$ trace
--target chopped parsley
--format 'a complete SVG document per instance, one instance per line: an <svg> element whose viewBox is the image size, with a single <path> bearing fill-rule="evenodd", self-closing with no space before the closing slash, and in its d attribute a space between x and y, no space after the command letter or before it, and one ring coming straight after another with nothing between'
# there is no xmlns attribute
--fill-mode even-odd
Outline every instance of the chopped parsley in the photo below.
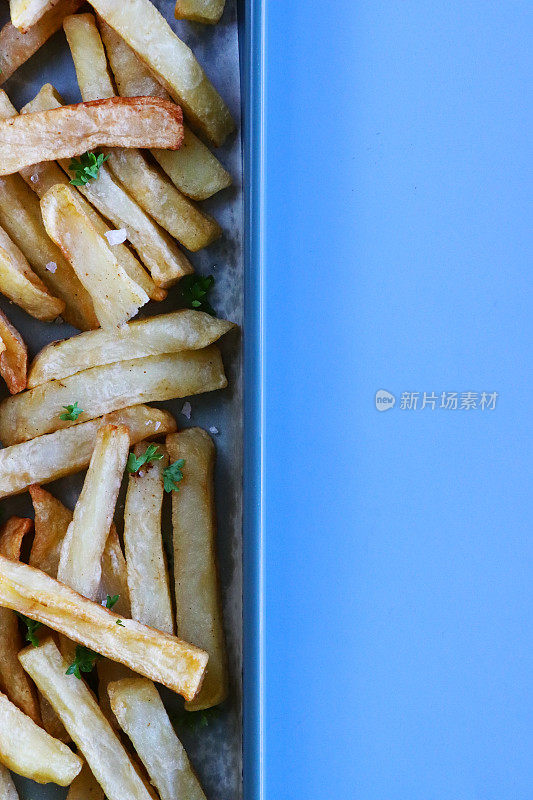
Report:
<svg viewBox="0 0 533 800"><path fill-rule="evenodd" d="M119 593L118 595L112 596L107 595L106 604L106 608L111 610L118 601L120 597Z"/></svg>
<svg viewBox="0 0 533 800"><path fill-rule="evenodd" d="M73 662L68 668L65 674L70 675L75 675L76 678L81 679L81 672L90 673L95 665L96 661L101 656L83 645L76 645L75 658Z"/></svg>
<svg viewBox="0 0 533 800"><path fill-rule="evenodd" d="M123 627L126 627L122 621L120 619L116 621L116 625Z"/></svg>
<svg viewBox="0 0 533 800"><path fill-rule="evenodd" d="M214 276L208 276L204 277L196 274L186 275L180 282L180 285L182 297L187 307L197 310L203 311L213 316L217 314L209 302L207 295L214 285L215 281Z"/></svg>
<svg viewBox="0 0 533 800"><path fill-rule="evenodd" d="M69 171L73 172L75 176L70 182L73 186L82 186L98 177L98 173L103 164L109 157L102 154L96 154L91 152L87 152L78 159L73 158L69 165Z"/></svg>
<svg viewBox="0 0 533 800"><path fill-rule="evenodd" d="M146 449L144 453L138 457L135 454L130 452L127 463L127 471L133 474L137 473L142 466L152 461L161 460L163 457L163 453L159 451L159 447L151 443Z"/></svg>
<svg viewBox="0 0 533 800"><path fill-rule="evenodd" d="M26 641L30 643L35 647L38 647L40 643L36 635L37 630L42 627L42 623L38 621L32 619L22 614L17 612L18 617L26 624L27 629L25 637Z"/></svg>
<svg viewBox="0 0 533 800"><path fill-rule="evenodd" d="M60 415L60 419L66 421L76 421L83 412L83 409L78 408L78 401L74 402L76 403L62 407L67 410Z"/></svg>
<svg viewBox="0 0 533 800"><path fill-rule="evenodd" d="M182 480L183 476L182 469L185 463L185 459L179 459L172 464L163 471L164 489L166 492L179 491L179 487L177 484Z"/></svg>

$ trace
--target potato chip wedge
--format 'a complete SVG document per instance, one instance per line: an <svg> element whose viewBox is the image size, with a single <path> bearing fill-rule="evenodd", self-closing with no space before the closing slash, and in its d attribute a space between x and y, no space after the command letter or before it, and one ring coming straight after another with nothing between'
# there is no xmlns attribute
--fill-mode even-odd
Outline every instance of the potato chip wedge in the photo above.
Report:
<svg viewBox="0 0 533 800"><path fill-rule="evenodd" d="M112 683L108 687L112 709L122 728L131 740L162 800L175 800L180 797L189 800L205 800L205 794L192 768L184 748L175 733L157 689L151 681L141 678L131 678Z"/></svg>
<svg viewBox="0 0 533 800"><path fill-rule="evenodd" d="M12 174L32 164L76 156L103 146L150 147L162 147L177 150L183 141L182 113L178 106L158 98L109 98L88 103L80 103L51 110L21 115L0 121L0 175Z"/></svg>
<svg viewBox="0 0 533 800"><path fill-rule="evenodd" d="M0 84L5 81L24 63L61 27L64 17L75 12L83 4L83 0L60 0L45 13L43 17L24 34L20 31L9 21L0 32Z"/></svg>
<svg viewBox="0 0 533 800"><path fill-rule="evenodd" d="M3 345L0 355L0 374L4 379L11 394L13 394L23 391L26 386L27 370L27 349L21 335L10 322L3 312L0 311L0 339Z"/></svg>
<svg viewBox="0 0 533 800"><path fill-rule="evenodd" d="M29 314L40 320L47 321L53 320L63 312L65 307L64 301L55 297L50 293L45 285L32 270L24 255L0 226L0 292L22 308Z"/></svg>
<svg viewBox="0 0 533 800"><path fill-rule="evenodd" d="M30 366L28 377L29 388L54 380L61 380L85 369L126 360L167 353L201 349L213 343L235 326L231 322L215 318L201 311L183 309L177 311L128 323L115 333L100 330L75 336L46 346L39 352Z"/></svg>
<svg viewBox="0 0 533 800"><path fill-rule="evenodd" d="M209 653L209 662L202 688L193 701L186 704L187 709L193 711L217 705L226 698L228 691L227 659L216 555L216 524L213 477L215 458L215 448L211 437L202 428L189 428L177 434L169 435L166 440L170 463L184 458L183 475L178 492L173 492L172 503L176 613L176 628L179 636L193 641Z"/></svg>
<svg viewBox="0 0 533 800"><path fill-rule="evenodd" d="M61 428L65 428L125 407L152 401L162 401L220 389L227 385L220 352L215 344L201 350L154 356L95 367L59 381L53 381L4 400L0 405L0 439L6 446L28 440ZM63 408L75 401L83 412L77 420L60 419Z"/></svg>
<svg viewBox="0 0 533 800"><path fill-rule="evenodd" d="M184 124L184 140L179 150L152 149L152 154L177 188L186 195L195 200L203 200L231 185L232 179L229 173L207 147L191 130L188 126ZM105 21L99 18L98 23L118 91L121 96L153 96L170 99L169 95L160 83L156 80L130 47Z"/></svg>
<svg viewBox="0 0 533 800"><path fill-rule="evenodd" d="M124 426L108 425L103 426L98 432L94 449L82 491L76 504L72 521L69 526L63 542L58 570L58 579L86 597L94 600L98 599L102 573L101 563L106 541L108 537L114 513L116 501L128 457L130 443L128 429Z"/></svg>
<svg viewBox="0 0 533 800"><path fill-rule="evenodd" d="M38 200L19 175L12 175L0 179L0 224L27 259L31 267L55 295L63 300L66 306L62 314L65 320L81 330L86 330L99 327L90 297L57 246L48 237L43 224Z"/></svg>
<svg viewBox="0 0 533 800"><path fill-rule="evenodd" d="M225 0L177 0L175 7L175 17L178 19L185 19L206 24L214 24L218 23L223 13L225 5Z"/></svg>
<svg viewBox="0 0 533 800"><path fill-rule="evenodd" d="M119 229L125 229L129 241L149 270L155 283L160 287L170 286L184 275L192 272L193 268L185 255L167 233L157 226L139 206L129 196L119 182L114 179L105 164L100 169L97 180L77 188L93 206ZM46 84L32 101L25 106L25 110L32 111L61 107L61 99L50 84ZM69 159L59 162L62 168L71 179L73 174L69 170Z"/></svg>
<svg viewBox="0 0 533 800"><path fill-rule="evenodd" d="M0 762L18 774L40 783L52 782L64 786L69 785L80 771L82 762L66 745L53 738L8 700L5 695L0 694ZM30 648L36 652L42 648Z"/></svg>
<svg viewBox="0 0 533 800"><path fill-rule="evenodd" d="M74 190L67 186L59 184L48 190L41 200L41 209L44 225L50 237L58 246L75 271L80 281L92 298L94 309L101 326L105 329L114 330L134 316L149 299L145 291L131 279L120 265L103 236L95 229L76 196Z"/></svg>
<svg viewBox="0 0 533 800"><path fill-rule="evenodd" d="M0 449L0 498L25 491L33 483L48 483L61 477L81 471L89 465L97 432L102 425L107 423L124 424L129 428L131 441L135 442L176 430L176 422L168 412L142 405L127 408L98 419L17 445Z"/></svg>
<svg viewBox="0 0 533 800"><path fill-rule="evenodd" d="M55 0L9 0L11 21L15 28L25 33L41 19L55 4Z"/></svg>
<svg viewBox="0 0 533 800"><path fill-rule="evenodd" d="M0 797L3 800L19 800L19 796L8 769L1 764L0 765Z"/></svg>
<svg viewBox="0 0 533 800"><path fill-rule="evenodd" d="M104 793L86 762L84 762L81 771L70 785L66 800L104 800Z"/></svg>
<svg viewBox="0 0 533 800"><path fill-rule="evenodd" d="M214 145L221 145L235 126L228 108L207 77L189 47L180 40L154 5L148 0L130 0L126 5L120 0L94 0L92 6L103 19L125 40L152 71L173 97L183 108L189 121L203 132Z"/></svg>
<svg viewBox="0 0 533 800"><path fill-rule="evenodd" d="M159 682L188 699L192 699L200 687L208 658L204 651L177 638L151 628L131 619L120 617L100 604L83 597L70 588L48 576L43 572L20 562L15 562L0 556L0 604L26 615L61 633L73 641L124 665L144 676Z"/></svg>
<svg viewBox="0 0 533 800"><path fill-rule="evenodd" d="M141 457L149 448L157 450L157 456L163 456L144 465L135 473L130 473L124 512L124 541L132 617L145 624L170 634L174 634L174 621L166 560L163 545L161 523L163 495L163 472L168 465L168 455L162 447L147 441L134 446L135 457Z"/></svg>
<svg viewBox="0 0 533 800"><path fill-rule="evenodd" d="M83 681L72 675L65 674L69 664L62 656L51 638L45 641L39 648L27 649L20 654L22 664L54 707L95 777L109 800L150 800L150 796L120 741L101 712L94 697Z"/></svg>
<svg viewBox="0 0 533 800"><path fill-rule="evenodd" d="M39 704L34 687L18 661L18 653L24 645L15 613L5 608L0 608L0 686L10 700L37 724L41 723ZM32 530L33 526L32 520L12 516L0 529L0 554L11 559L19 559L23 537Z"/></svg>

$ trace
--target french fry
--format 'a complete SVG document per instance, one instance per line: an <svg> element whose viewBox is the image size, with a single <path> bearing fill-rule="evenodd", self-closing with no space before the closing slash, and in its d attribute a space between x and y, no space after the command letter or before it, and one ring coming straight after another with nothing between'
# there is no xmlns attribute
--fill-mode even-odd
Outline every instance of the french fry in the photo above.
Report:
<svg viewBox="0 0 533 800"><path fill-rule="evenodd" d="M204 200L232 184L231 176L218 160L188 126L184 124L184 139L182 145L178 151L151 149L152 154L177 188L186 195L195 200ZM170 100L170 95L152 75L128 44L103 20L99 18L98 23L118 91L121 96L154 96Z"/></svg>
<svg viewBox="0 0 533 800"><path fill-rule="evenodd" d="M227 106L209 81L189 47L177 37L161 14L149 0L130 0L126 5L120 0L94 0L92 6L97 12L132 48L163 84L170 94L183 108L191 124L200 129L214 145L220 145L234 129L234 124Z"/></svg>
<svg viewBox="0 0 533 800"><path fill-rule="evenodd" d="M40 647L23 651L19 656L23 665L56 710L101 787L109 800L150 800L150 796L138 775L121 743L100 710L94 697L83 681L65 674L69 664L62 656L52 639L47 639Z"/></svg>
<svg viewBox="0 0 533 800"><path fill-rule="evenodd" d="M53 738L41 728L29 717L12 704L5 695L0 694L0 762L18 774L40 783L54 782L62 786L70 785L80 770L82 762L66 745ZM36 652L42 648L31 648Z"/></svg>
<svg viewBox="0 0 533 800"><path fill-rule="evenodd" d="M111 525L102 556L102 570L100 590L98 596L103 602L109 596L120 596L117 602L113 607L115 613L127 617L131 617L131 608L127 576L127 567L115 526Z"/></svg>
<svg viewBox="0 0 533 800"><path fill-rule="evenodd" d="M48 237L43 224L38 200L19 175L12 175L0 179L0 224L23 253L32 268L50 289L54 295L62 299L66 305L63 316L66 321L82 330L97 328L98 324L90 297L57 246Z"/></svg>
<svg viewBox="0 0 533 800"><path fill-rule="evenodd" d="M41 200L41 209L44 225L50 237L58 246L73 268L82 284L91 296L96 315L103 328L113 330L128 321L149 299L145 291L131 279L120 265L103 236L99 234L84 211L74 192L70 187L59 184L48 190Z"/></svg>
<svg viewBox="0 0 533 800"><path fill-rule="evenodd" d="M26 441L61 428L65 428L119 409L151 401L162 401L220 389L227 385L220 352L215 344L201 350L155 356L91 368L61 381L53 381L4 400L0 405L0 439L6 446ZM63 408L75 400L83 411L77 420L60 419Z"/></svg>
<svg viewBox="0 0 533 800"><path fill-rule="evenodd" d="M149 164L139 151L120 147L107 151L109 168L137 203L168 232L190 250L196 251L210 244L221 235L221 228L215 220L202 212L165 177ZM92 14L72 15L64 20L64 28L73 58L82 99L86 102L115 96L114 89L108 71L107 59L95 18Z"/></svg>
<svg viewBox="0 0 533 800"><path fill-rule="evenodd" d="M164 287L172 285L184 275L192 272L193 268L185 255L167 233L157 226L139 206L129 196L118 181L114 179L105 164L99 170L98 179L78 188L84 196L98 211L118 228L126 230L128 239L144 263L150 271L153 279L158 286ZM50 84L46 84L32 101L24 107L27 112L61 107L61 99ZM69 170L69 159L59 162L62 168L71 179L72 174Z"/></svg>
<svg viewBox="0 0 533 800"><path fill-rule="evenodd" d="M2 311L0 311L0 340L3 345L0 354L0 374L4 379L11 394L13 394L23 391L26 386L27 372L27 349L21 335L11 323Z"/></svg>
<svg viewBox="0 0 533 800"><path fill-rule="evenodd" d="M84 762L81 771L70 785L66 800L104 800L104 793L86 762Z"/></svg>
<svg viewBox="0 0 533 800"><path fill-rule="evenodd" d="M162 539L161 522L163 495L163 472L168 465L168 455L164 449L159 446L158 451L163 457L150 463L129 477L124 514L124 541L132 617L145 624L170 634L174 633L174 625L167 567ZM135 445L134 454L138 457L145 453L148 447L155 443L146 442Z"/></svg>
<svg viewBox="0 0 533 800"><path fill-rule="evenodd" d="M8 769L1 764L0 765L0 797L4 800L19 800L19 796Z"/></svg>
<svg viewBox="0 0 533 800"><path fill-rule="evenodd" d="M178 19L184 19L207 24L215 24L219 22L225 7L225 0L177 0L175 7L175 17Z"/></svg>
<svg viewBox="0 0 533 800"><path fill-rule="evenodd" d="M234 327L233 323L215 318L201 311L183 309L174 312L131 322L115 333L99 330L51 343L40 351L30 366L28 377L28 387L32 388L52 380L61 380L85 369L126 360L167 353L201 349L210 345Z"/></svg>
<svg viewBox="0 0 533 800"><path fill-rule="evenodd" d="M0 449L0 498L24 492L32 483L48 483L61 477L81 471L88 466L94 447L97 432L104 423L125 424L129 429L131 442L137 442L149 437L161 435L176 430L175 420L168 412L142 405L131 408L126 408L102 418L96 419L69 429L37 438L22 444Z"/></svg>
<svg viewBox="0 0 533 800"><path fill-rule="evenodd" d="M64 301L55 297L50 293L45 285L31 269L24 255L0 226L0 292L18 305L35 318L45 321L52 321L64 311L65 305Z"/></svg>
<svg viewBox="0 0 533 800"><path fill-rule="evenodd" d="M37 697L34 687L18 661L18 653L23 646L22 637L20 633L16 614L8 609L0 607L0 683L4 692L13 703L38 724L41 722ZM8 558L18 560L20 556L21 545L24 536L32 530L33 524L31 520L12 516L0 529L0 554Z"/></svg>
<svg viewBox="0 0 533 800"><path fill-rule="evenodd" d="M167 437L166 443L171 463L184 458L183 476L177 492L173 492L172 503L176 613L176 627L179 636L193 641L209 653L209 664L201 690L192 702L186 703L186 708L192 711L207 708L221 703L228 695L227 660L216 556L216 524L213 477L215 457L215 448L210 436L202 428L190 428Z"/></svg>
<svg viewBox="0 0 533 800"><path fill-rule="evenodd" d="M23 34L9 21L0 32L0 84L5 81L24 63L61 27L64 17L77 11L79 7L83 4L83 0L61 0L52 6L36 24Z"/></svg>
<svg viewBox="0 0 533 800"><path fill-rule="evenodd" d="M0 121L0 175L12 174L32 164L76 156L102 146L151 147L164 147L177 150L183 141L182 113L180 107L159 98L109 98L89 103L81 103L41 112L21 115Z"/></svg>
<svg viewBox="0 0 533 800"><path fill-rule="evenodd" d="M177 638L148 627L136 621L118 616L98 603L83 597L67 586L48 576L43 572L20 562L15 562L0 556L0 604L24 614L61 633L73 641L124 665L144 676L161 683L189 700L193 698L200 687L208 658L204 651Z"/></svg>
<svg viewBox="0 0 533 800"><path fill-rule="evenodd" d="M29 559L30 565L40 569L52 577L57 577L57 573L63 540L73 516L72 512L50 493L37 484L32 484L29 488L35 515L35 533Z"/></svg>
<svg viewBox="0 0 533 800"><path fill-rule="evenodd" d="M11 21L14 26L24 34L41 19L55 4L54 0L9 0L10 4L10 9Z"/></svg>
<svg viewBox="0 0 533 800"><path fill-rule="evenodd" d="M111 526L117 497L128 456L130 442L128 430L125 426L104 425L98 432L95 445L83 488L74 511L73 519L69 526L63 543L58 571L58 579L85 596L93 600L97 600L102 576L101 563L105 545Z"/></svg>
<svg viewBox="0 0 533 800"><path fill-rule="evenodd" d="M158 692L152 681L140 678L131 678L112 683L108 688L112 709L122 728L131 740L162 800L175 800L180 797L189 800L205 800L205 794L192 768L184 748L174 731Z"/></svg>

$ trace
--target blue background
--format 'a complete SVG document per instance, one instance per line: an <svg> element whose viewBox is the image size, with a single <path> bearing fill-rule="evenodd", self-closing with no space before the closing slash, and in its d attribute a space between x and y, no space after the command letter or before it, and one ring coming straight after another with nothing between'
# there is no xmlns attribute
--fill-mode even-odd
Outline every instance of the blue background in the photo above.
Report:
<svg viewBox="0 0 533 800"><path fill-rule="evenodd" d="M256 124L249 167L253 181L251 272L249 276L249 318L263 314L263 338L248 347L248 363L259 385L264 370L264 396L255 422L263 431L263 451L249 447L249 465L262 459L262 491L258 472L248 500L264 499L262 529L250 525L247 569L264 593L247 597L248 622L264 609L264 623L248 652L247 686L250 712L253 692L264 679L263 739L265 796L270 800L526 800L533 798L533 534L531 521L533 425L531 231L531 3L518 0L428 0L305 2L264 1L264 71L258 34L262 4L255 3L254 115ZM392 391L498 391L495 410L405 410L375 411L374 394L380 387ZM260 779L251 713L247 719L249 797ZM261 76L264 80L264 163L261 159ZM262 536L262 565L250 553L254 535ZM251 647L264 645L264 671Z"/></svg>

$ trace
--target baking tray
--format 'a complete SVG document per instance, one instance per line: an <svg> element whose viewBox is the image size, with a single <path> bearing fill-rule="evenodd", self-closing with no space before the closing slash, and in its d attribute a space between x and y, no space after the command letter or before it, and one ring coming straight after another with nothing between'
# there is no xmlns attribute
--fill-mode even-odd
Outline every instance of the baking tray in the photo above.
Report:
<svg viewBox="0 0 533 800"><path fill-rule="evenodd" d="M223 238L212 246L190 256L196 271L204 275L213 274L216 280L212 301L218 315L234 321L241 327L239 332L229 334L221 344L229 384L227 390L188 398L192 408L190 420L181 413L185 399L158 404L174 413L180 428L196 425L206 428L217 427L218 433L214 437L217 448L216 483L219 558L230 673L230 697L222 706L206 715L207 725L189 725L180 699L163 689L163 697L209 800L238 800L243 796L242 773L242 643L243 639L242 586L243 387L242 354L243 291L245 255L243 246L244 230L243 165L241 142L241 70L245 88L249 86L245 67L246 38L250 33L248 10L243 4L237 9L237 0L228 0L222 21L215 27L173 20L173 4L167 0L155 0L155 4L180 36L188 43L232 112L240 132L216 153L235 179L233 186L203 203L204 208L218 219L224 230ZM80 101L73 64L64 35L61 30L29 61L18 70L3 86L18 109L31 98L45 82L52 82L69 103ZM76 330L61 322L49 324L38 322L1 296L0 306L25 338L31 358L45 343L75 334ZM66 796L66 791L53 785L40 786L22 778L15 777L21 800L49 800ZM72 508L83 483L83 473L53 482L47 488ZM3 500L1 505L5 515L33 516L29 494ZM178 291L174 286L164 303L150 304L147 314L159 314L181 306ZM171 535L170 516L166 513L163 534L167 546ZM0 19L2 24L8 19L8 5L2 3ZM124 486L117 505L118 518L124 501ZM239 51L240 32L242 60Z"/></svg>

